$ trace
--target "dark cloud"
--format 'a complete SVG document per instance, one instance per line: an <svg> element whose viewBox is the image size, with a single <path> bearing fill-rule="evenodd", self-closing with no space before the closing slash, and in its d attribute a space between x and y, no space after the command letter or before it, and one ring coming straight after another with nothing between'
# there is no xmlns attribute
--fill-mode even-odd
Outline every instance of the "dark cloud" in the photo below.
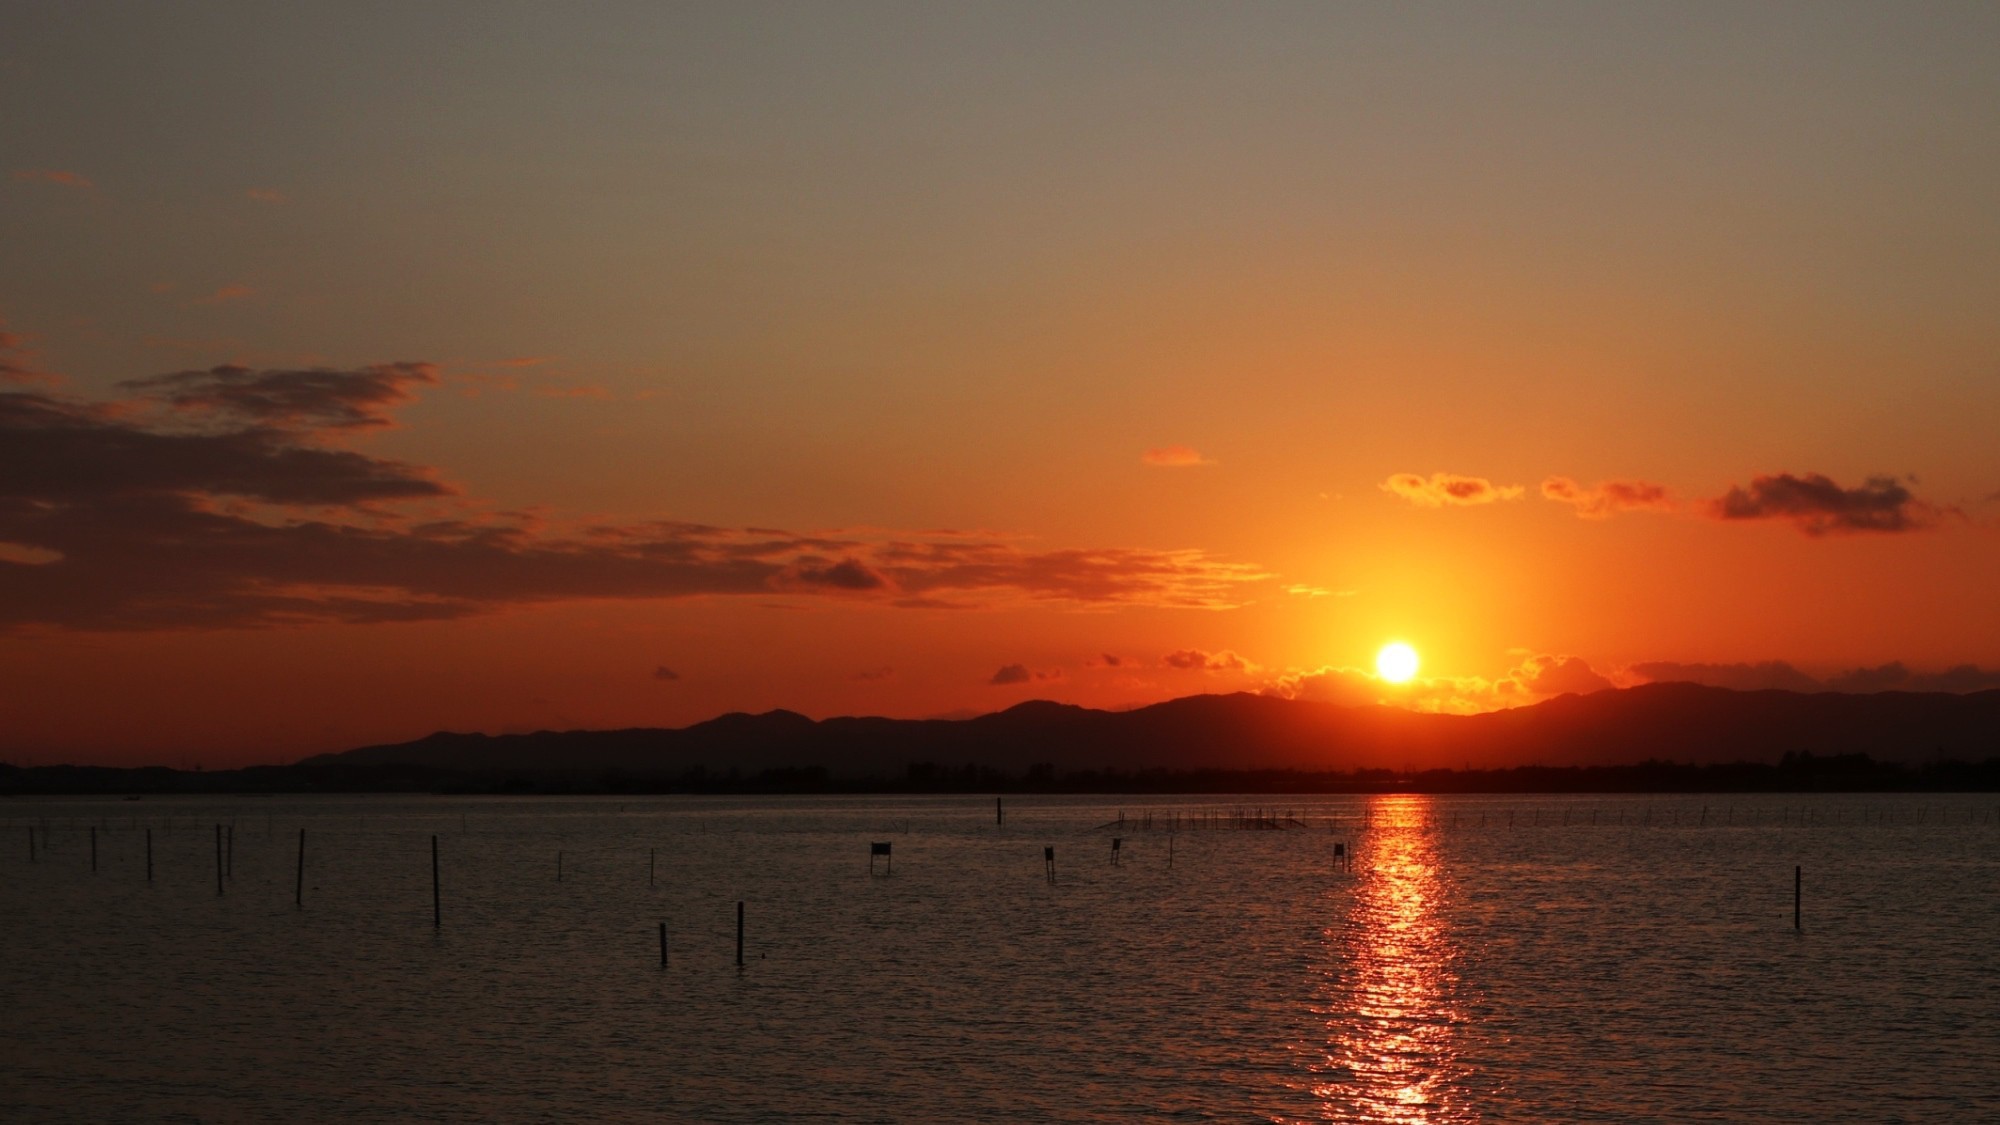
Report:
<svg viewBox="0 0 2000 1125"><path fill-rule="evenodd" d="M1110 653L1103 653L1087 662L1089 666L1115 668L1123 666L1125 662L1124 658Z"/></svg>
<svg viewBox="0 0 2000 1125"><path fill-rule="evenodd" d="M1872 668L1858 668L1827 678L1824 683L1824 690L1854 693L1893 691L1965 693L2000 689L2000 670L1987 671L1970 664L1958 665L1936 673L1917 673L1900 661L1894 661Z"/></svg>
<svg viewBox="0 0 2000 1125"><path fill-rule="evenodd" d="M1890 477L1870 477L1860 488L1844 488L1822 474L1810 473L1800 476L1783 473L1772 476L1756 476L1747 487L1735 486L1710 506L1715 517L1726 520L1785 519L1809 535L1860 532L1902 532L1925 528L1935 521L1936 510L1920 501L1898 481Z"/></svg>
<svg viewBox="0 0 2000 1125"><path fill-rule="evenodd" d="M1710 664L1706 663L1644 662L1628 666L1627 673L1649 682L1689 682L1741 691L1778 690L1805 692L1820 690L1819 680L1782 661L1766 661L1757 663Z"/></svg>
<svg viewBox="0 0 2000 1125"><path fill-rule="evenodd" d="M322 368L260 371L231 365L128 380L122 386L159 397L180 411L219 416L234 423L285 428L345 430L389 425L389 412L412 397L411 388L438 382L436 369L432 364L399 362L346 370Z"/></svg>
<svg viewBox="0 0 2000 1125"><path fill-rule="evenodd" d="M666 682L678 681L682 678L679 673L664 665L656 666L652 674L654 679Z"/></svg>
<svg viewBox="0 0 2000 1125"><path fill-rule="evenodd" d="M1032 681L1033 675L1024 664L1014 663L1001 666L988 680L989 684L997 686L1013 685Z"/></svg>
<svg viewBox="0 0 2000 1125"><path fill-rule="evenodd" d="M1933 673L1916 672L1900 661L1845 671L1822 679L1803 672L1786 662L1773 661L1754 664L1683 664L1660 662L1633 664L1627 672L1650 682L1691 682L1739 690L1783 690L1799 692L1867 693L1890 691L1966 693L2000 688L2000 670L1985 670L1969 663Z"/></svg>
<svg viewBox="0 0 2000 1125"><path fill-rule="evenodd" d="M782 588L805 591L818 590L840 592L867 592L888 589L889 583L883 576L856 559L846 558L831 563L812 557L787 568L774 582Z"/></svg>
<svg viewBox="0 0 2000 1125"><path fill-rule="evenodd" d="M38 393L0 392L0 500L63 505L134 500L140 497L232 496L278 504L351 505L375 501L445 496L451 491L417 467L347 451L300 445L276 430L242 429L211 433L185 433L152 429L115 410ZM75 513L67 508L43 513L53 520Z"/></svg>
<svg viewBox="0 0 2000 1125"><path fill-rule="evenodd" d="M1162 665L1175 669L1206 672L1219 671L1246 671L1253 667L1249 662L1233 651L1227 650L1211 653L1195 649L1184 649L1167 653L1162 659Z"/></svg>
<svg viewBox="0 0 2000 1125"><path fill-rule="evenodd" d="M1000 667L987 681L990 685L999 686L1017 685L1022 683L1055 681L1063 678L1062 670L1035 671L1020 663L1012 663Z"/></svg>
<svg viewBox="0 0 2000 1125"><path fill-rule="evenodd" d="M1224 606L1262 571L1195 552L1110 549L1028 552L1013 543L947 533L830 535L657 521L550 531L523 514L477 510L428 468L328 445L327 438L381 425L411 387L435 379L428 364L389 364L343 371L259 372L230 368L144 379L134 385L156 397L138 402L94 403L28 390L0 396L0 630L37 626L119 630L441 619L557 600L789 594L880 599L884 604L962 607L1021 600L1078 605ZM452 505L457 515L418 522L406 509L412 501Z"/></svg>
<svg viewBox="0 0 2000 1125"><path fill-rule="evenodd" d="M1642 480L1607 480L1586 488L1570 478L1557 476L1545 479L1540 486L1541 495L1546 499L1571 505L1579 518L1603 519L1625 511L1671 511L1675 505L1664 486Z"/></svg>

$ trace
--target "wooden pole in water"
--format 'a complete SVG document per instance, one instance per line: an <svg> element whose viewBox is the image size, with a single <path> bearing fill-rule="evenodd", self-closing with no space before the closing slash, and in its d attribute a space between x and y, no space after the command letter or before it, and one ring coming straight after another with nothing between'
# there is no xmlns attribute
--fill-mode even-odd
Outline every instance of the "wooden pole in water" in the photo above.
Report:
<svg viewBox="0 0 2000 1125"><path fill-rule="evenodd" d="M1168 867L1172 869L1174 858L1174 835L1169 835L1169 857Z"/></svg>
<svg viewBox="0 0 2000 1125"><path fill-rule="evenodd" d="M295 883L295 909L302 909L303 881L305 858L306 831L302 826L299 831L299 839Z"/></svg>
<svg viewBox="0 0 2000 1125"><path fill-rule="evenodd" d="M97 839L97 830L95 826L91 826L89 830L91 870L94 875L98 868Z"/></svg>
<svg viewBox="0 0 2000 1125"><path fill-rule="evenodd" d="M439 870L439 858L438 837L433 833L431 840L433 887L434 929L441 929L441 896Z"/></svg>
<svg viewBox="0 0 2000 1125"><path fill-rule="evenodd" d="M741 970L744 965L744 902L740 899L737 905L736 947L736 966Z"/></svg>
<svg viewBox="0 0 2000 1125"><path fill-rule="evenodd" d="M1003 799L996 796L996 826L1000 826L1004 825L1004 818Z"/></svg>
<svg viewBox="0 0 2000 1125"><path fill-rule="evenodd" d="M215 827L215 851L217 888L219 897L224 894L224 882L223 829L218 823Z"/></svg>
<svg viewBox="0 0 2000 1125"><path fill-rule="evenodd" d="M1795 866L1795 887L1794 916L1794 927L1796 932L1801 929L1802 866Z"/></svg>
<svg viewBox="0 0 2000 1125"><path fill-rule="evenodd" d="M660 967L663 971L668 968L668 942L666 925L663 921L658 924L660 959Z"/></svg>

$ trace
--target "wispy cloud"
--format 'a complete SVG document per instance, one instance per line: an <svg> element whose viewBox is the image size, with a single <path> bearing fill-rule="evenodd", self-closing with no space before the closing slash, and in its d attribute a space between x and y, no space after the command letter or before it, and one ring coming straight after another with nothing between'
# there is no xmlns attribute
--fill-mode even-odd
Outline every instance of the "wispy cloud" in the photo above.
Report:
<svg viewBox="0 0 2000 1125"><path fill-rule="evenodd" d="M4 329L5 321L0 319L0 384L26 385L59 386L64 381L60 375L42 370L33 363L33 356L24 337Z"/></svg>
<svg viewBox="0 0 2000 1125"><path fill-rule="evenodd" d="M1520 499L1524 493L1522 486L1496 485L1485 478L1438 472L1427 478L1414 473L1400 473L1391 476L1378 486L1383 490L1421 507L1471 506Z"/></svg>
<svg viewBox="0 0 2000 1125"><path fill-rule="evenodd" d="M19 181L48 183L72 189L89 190L95 187L94 183L82 174L72 171L49 169L30 169L12 172L12 179Z"/></svg>
<svg viewBox="0 0 2000 1125"><path fill-rule="evenodd" d="M1540 487L1541 495L1548 500L1571 505L1578 517L1588 519L1604 519L1618 513L1632 511L1671 511L1676 506L1667 489L1662 485L1640 480L1606 480L1586 488L1569 477L1553 476L1544 480Z"/></svg>
<svg viewBox="0 0 2000 1125"><path fill-rule="evenodd" d="M245 300L255 295L255 290L250 286L239 283L230 283L222 286L207 295L195 299L192 303L196 305L211 306L231 303Z"/></svg>
<svg viewBox="0 0 2000 1125"><path fill-rule="evenodd" d="M1179 468L1216 465L1215 461L1206 457L1191 447L1176 444L1146 450L1141 457L1141 462L1149 466L1169 468Z"/></svg>
<svg viewBox="0 0 2000 1125"><path fill-rule="evenodd" d="M1232 650L1211 652L1189 648L1167 653L1162 659L1162 665L1169 668L1186 671L1215 672L1233 671L1244 672L1253 670L1256 666Z"/></svg>

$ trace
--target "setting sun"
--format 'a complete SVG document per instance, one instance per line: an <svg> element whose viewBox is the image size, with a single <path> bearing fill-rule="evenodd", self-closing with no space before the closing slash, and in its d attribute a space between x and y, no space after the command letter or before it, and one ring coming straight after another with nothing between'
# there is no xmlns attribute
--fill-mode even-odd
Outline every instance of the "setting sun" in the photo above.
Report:
<svg viewBox="0 0 2000 1125"><path fill-rule="evenodd" d="M1381 679L1394 683L1408 682L1414 676L1419 666L1419 654L1409 645L1400 641L1383 646L1376 656L1376 669Z"/></svg>

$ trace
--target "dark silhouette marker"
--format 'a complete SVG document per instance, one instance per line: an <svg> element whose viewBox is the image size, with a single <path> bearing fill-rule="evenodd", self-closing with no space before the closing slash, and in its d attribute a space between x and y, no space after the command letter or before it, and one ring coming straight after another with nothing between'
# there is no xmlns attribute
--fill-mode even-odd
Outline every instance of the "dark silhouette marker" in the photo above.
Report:
<svg viewBox="0 0 2000 1125"><path fill-rule="evenodd" d="M870 842L870 861L869 868L871 875L876 874L876 857L882 857L887 861L885 874L893 874L893 861L891 843L887 842Z"/></svg>

